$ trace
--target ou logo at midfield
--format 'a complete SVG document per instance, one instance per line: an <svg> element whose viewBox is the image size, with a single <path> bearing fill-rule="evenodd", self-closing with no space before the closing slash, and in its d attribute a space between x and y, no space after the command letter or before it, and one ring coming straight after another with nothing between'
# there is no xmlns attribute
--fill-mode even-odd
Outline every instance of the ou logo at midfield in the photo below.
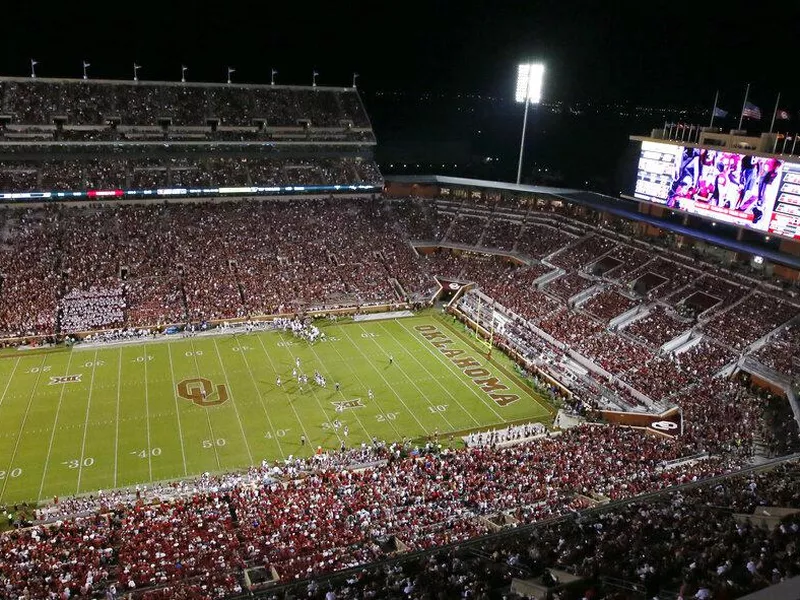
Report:
<svg viewBox="0 0 800 600"><path fill-rule="evenodd" d="M205 378L194 378L180 381L177 385L177 392L180 397L187 400L191 400L196 405L204 407L222 404L228 400L228 395L226 386L221 384L217 385L215 390L212 382Z"/></svg>
<svg viewBox="0 0 800 600"><path fill-rule="evenodd" d="M652 428L663 431L670 431L674 430L678 428L678 424L674 422L670 421L659 421L651 423Z"/></svg>

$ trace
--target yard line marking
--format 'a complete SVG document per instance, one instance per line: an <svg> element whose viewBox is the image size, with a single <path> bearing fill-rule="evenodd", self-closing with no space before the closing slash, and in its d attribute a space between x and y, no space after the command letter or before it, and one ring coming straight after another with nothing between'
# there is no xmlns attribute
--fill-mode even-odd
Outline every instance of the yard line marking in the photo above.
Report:
<svg viewBox="0 0 800 600"><path fill-rule="evenodd" d="M366 363L381 377L388 387L391 393L404 407L419 425L425 433L426 436L431 434L430 433L423 423L418 419L415 412L410 409L400 395L395 392L392 387L383 375L372 363L366 355L362 351L357 342L353 342L351 337L347 332L347 327L342 327L344 334L351 342L356 349L364 358Z"/></svg>
<svg viewBox="0 0 800 600"><path fill-rule="evenodd" d="M116 402L115 429L115 445L114 468L114 488L117 488L118 458L119 448L120 401L122 381L121 379L122 361L122 346L120 346L118 360L119 360Z"/></svg>
<svg viewBox="0 0 800 600"><path fill-rule="evenodd" d="M235 412L246 447L251 465L254 464L253 455L248 440L247 436L245 433L242 421L239 414L230 384L230 380L229 378L221 357L216 339L212 339L216 352L229 392L229 396ZM243 350L240 354L244 354ZM234 334L234 341L236 338Z"/></svg>
<svg viewBox="0 0 800 600"><path fill-rule="evenodd" d="M6 385L2 395L0 395L0 406L2 406L3 401L5 398L7 393L10 386L11 381L18 367L21 357L18 357L12 370L11 374L10 374Z"/></svg>
<svg viewBox="0 0 800 600"><path fill-rule="evenodd" d="M411 383L419 393L422 399L427 403L428 407L434 407L434 403L430 400L429 396L421 390L413 378L406 375L405 371L397 365L404 378L411 382ZM436 412L443 419L447 426L449 431L456 431L452 424L446 416L446 412ZM471 415L468 411L464 411L475 423L479 423ZM382 348L381 344L378 343L375 338L369 338L380 348ZM405 348L403 344L399 344L402 352L409 353ZM393 334L387 330L383 329L388 333L390 338L395 341ZM457 400L456 402L462 410L464 410ZM364 330L364 328L360 325L360 329ZM431 375L431 373L425 369L428 374ZM455 400L451 394L449 396Z"/></svg>
<svg viewBox="0 0 800 600"><path fill-rule="evenodd" d="M205 408L204 410L211 438L211 446L214 452L218 470L222 470L221 462L219 457L219 453L217 449L216 439L217 439L214 433L209 411ZM195 366L197 379L202 377L197 359L197 353L192 339L190 337L189 341L192 355Z"/></svg>
<svg viewBox="0 0 800 600"><path fill-rule="evenodd" d="M145 383L144 388L146 415L146 429L147 449L148 471L151 482L153 478L152 473L152 458L151 437L150 422L149 399L149 392L147 383L148 377L148 364L147 355L148 357L146 346L143 351L145 359L144 362L144 379Z"/></svg>
<svg viewBox="0 0 800 600"><path fill-rule="evenodd" d="M178 399L176 391L177 386L175 379L171 349L171 343L166 343L170 366L170 371L172 386L172 393L175 404L177 423L183 463L184 473L184 477L188 476L188 471L187 467L185 450L180 416ZM145 356L147 356L147 347L145 343Z"/></svg>
<svg viewBox="0 0 800 600"><path fill-rule="evenodd" d="M278 445L279 452L285 459L286 456L282 449L279 438L273 425L265 404L263 400L263 396L258 386L253 373L246 358L246 353L242 352L242 356L244 360L251 378L259 396L263 408L274 437ZM284 393L287 397L287 401L292 409L306 439L310 444L310 438L302 421L293 406L289 392L284 390ZM265 346L261 335L256 334L256 338L258 339L264 353L274 371L277 371L270 355Z"/></svg>
<svg viewBox="0 0 800 600"><path fill-rule="evenodd" d="M481 424L467 408L463 406L456 396L454 396L447 386L443 385L440 380L433 375L425 366L424 364L416 358L415 353L407 349L405 345L400 344L402 351L410 356L436 383L472 420L476 425L481 426ZM391 336L391 332L386 328L384 323L379 322L379 326ZM422 340L417 340L417 337L411 334L412 339L418 342ZM400 324L404 331L408 331L408 330Z"/></svg>
<svg viewBox="0 0 800 600"><path fill-rule="evenodd" d="M339 351L335 343L331 343L332 346L342 362L346 365L357 381L362 388L367 389L363 381L355 370L350 366L350 362ZM373 401L373 404L378 410L387 422L395 432L398 440L403 440L406 436L402 435L394 423L391 419L386 418L386 412L378 401ZM366 428L358 417L357 418L368 437L371 439L375 436L368 432ZM344 398L344 393L340 389L340 393Z"/></svg>
<svg viewBox="0 0 800 600"><path fill-rule="evenodd" d="M353 410L352 413L362 430L364 434L368 439L372 439L372 435L366 428L359 416L357 410ZM312 352L318 361L322 364L324 363L314 348L313 344L310 344L309 346ZM344 392L340 389L338 393L345 400Z"/></svg>
<svg viewBox="0 0 800 600"><path fill-rule="evenodd" d="M29 414L31 404L42 375L42 368L48 355L46 353L42 358L36 380L30 394L23 420L20 426L15 445L11 454L11 458L9 462L9 467L6 471L11 471L13 466L13 462L16 456L24 428L26 422ZM0 492L0 501L3 497L10 477L6 477L3 481L3 486Z"/></svg>
<svg viewBox="0 0 800 600"><path fill-rule="evenodd" d="M316 402L321 410L322 414L326 421L330 426L336 436L340 444L342 440L337 429L333 427L333 423L329 420L325 409L319 399L314 389L314 384L309 386L309 387ZM294 361L296 358L291 351L291 346L287 347L287 351ZM300 419L295 410L295 414L296 414L299 421ZM311 346L310 341L307 345ZM293 409L294 410L293 404L291 404Z"/></svg>
<svg viewBox="0 0 800 600"><path fill-rule="evenodd" d="M77 481L76 494L80 493L80 486L83 468L83 464L85 457L85 449L89 420L89 412L91 403L94 379L97 363L98 350L95 350L94 359L92 363L92 372L90 380L90 384L86 410L83 436L80 459L78 467L78 477Z"/></svg>
<svg viewBox="0 0 800 600"><path fill-rule="evenodd" d="M491 404L478 394L474 388L470 386L462 375L463 374L459 371L456 379L466 387L469 389L473 396L477 396L480 402L489 408L497 416L501 423L508 422ZM441 353L436 352L426 344L421 344L428 352L435 356L439 363L445 364L450 372L453 372L455 365L445 360ZM397 321L399 325L413 336L413 332L411 332L401 323ZM481 356L481 360L485 360L479 353L478 356ZM542 405L536 404L541 408ZM462 341L460 339L456 338L458 341Z"/></svg>
<svg viewBox="0 0 800 600"><path fill-rule="evenodd" d="M64 395L68 386L66 385L62 385L56 410L49 442L47 455L45 461L40 487L37 498L41 501L51 454L55 435L57 430L58 419ZM73 355L70 351L65 372L68 374Z"/></svg>

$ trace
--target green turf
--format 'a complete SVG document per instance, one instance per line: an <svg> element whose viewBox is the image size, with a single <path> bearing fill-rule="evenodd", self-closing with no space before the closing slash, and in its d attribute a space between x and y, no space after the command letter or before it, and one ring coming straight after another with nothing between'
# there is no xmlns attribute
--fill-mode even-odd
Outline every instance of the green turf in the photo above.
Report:
<svg viewBox="0 0 800 600"><path fill-rule="evenodd" d="M513 375L509 364L496 355L491 364L473 347L463 329L443 319L425 315L411 318L324 326L328 340L312 344L275 332L174 339L148 343L47 352L21 351L0 356L0 504L36 500L235 469L291 455L311 454L313 448L338 449L343 435L330 424L336 417L349 427L348 447L375 437L382 439L420 438L438 431L441 435L522 420L546 420L552 408ZM435 328L452 341L446 348L465 350L461 357L471 356L509 388L505 393L519 395L519 400L501 407L416 328ZM181 381L200 377L226 388L228 399L222 404L204 407L180 396L176 388ZM296 356L310 381L304 392L290 376ZM363 406L336 413L333 402L360 399ZM315 368L328 378L325 390L312 383ZM51 384L51 378L80 374L80 381ZM281 375L283 386L276 387L276 373ZM367 399L367 389L373 389L375 400ZM334 391L335 381L342 383L339 394Z"/></svg>

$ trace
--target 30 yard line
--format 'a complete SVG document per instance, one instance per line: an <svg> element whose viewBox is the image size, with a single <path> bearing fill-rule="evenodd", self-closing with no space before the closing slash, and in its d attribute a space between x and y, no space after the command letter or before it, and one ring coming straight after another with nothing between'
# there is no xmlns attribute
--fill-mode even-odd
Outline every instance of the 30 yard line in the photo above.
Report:
<svg viewBox="0 0 800 600"><path fill-rule="evenodd" d="M276 431L274 428L261 392L258 386L252 371L244 353L242 353L248 371L261 401L269 425L272 430L274 438L277 442L279 451L284 458L286 456L283 451ZM294 412L300 426L306 439L310 442L310 438L301 419L299 417L292 403L289 393L284 390L288 403ZM261 335L255 334L267 359L275 371L275 366L269 353L263 342Z"/></svg>
<svg viewBox="0 0 800 600"><path fill-rule="evenodd" d="M172 392L175 405L179 438L181 449L184 473L184 477L188 476L188 472L186 458L179 408L178 400L176 391L177 385L176 386L171 349L171 344L167 342L166 346L167 346L170 368L170 375L172 383ZM147 345L144 346L145 360L147 355Z"/></svg>
<svg viewBox="0 0 800 600"><path fill-rule="evenodd" d="M358 415L358 411L355 409L353 409L353 415L358 422L364 434L368 439L372 439L373 435L369 432ZM316 358L320 363L324 365L324 363L314 348L313 344L309 344L309 347ZM340 389L338 393L345 400L344 392ZM334 345L337 342L329 341L330 345ZM340 355L336 349L337 354L341 357L341 353Z"/></svg>
<svg viewBox="0 0 800 600"><path fill-rule="evenodd" d="M58 402L53 423L53 427L51 433L40 486L37 498L41 501L46 478L54 440L57 429L57 425L61 406L62 406L63 398L67 388L67 384L62 384ZM74 352L70 351L65 371L66 374L69 374L69 370Z"/></svg>
<svg viewBox="0 0 800 600"><path fill-rule="evenodd" d="M231 402L233 406L243 439L248 453L250 464L254 464L253 455L248 440L247 436L244 430L243 424L239 414L230 384L230 380L228 377L217 343L216 339L212 339L215 349L229 392ZM240 347L240 353L244 354L244 352ZM234 341L236 338L234 335Z"/></svg>
<svg viewBox="0 0 800 600"><path fill-rule="evenodd" d="M13 462L16 456L20 442L29 413L31 404L40 380L47 355L44 355L40 364L36 380L30 394L23 420L20 426L16 441L12 452L7 471L10 473L13 469ZM3 498L8 482L11 478L7 476L3 481L3 486L0 492L0 501Z"/></svg>
<svg viewBox="0 0 800 600"><path fill-rule="evenodd" d="M363 381L359 376L355 369L350 366L350 361L347 360L336 347L336 342L325 342L330 343L334 350L351 372L359 383L364 389L367 389ZM384 416L385 422L388 422L392 429L394 429L397 439L403 439L405 436L401 434L392 420L386 417L386 413L383 409L379 402L374 401L374 404L378 409L380 413ZM368 431L367 434L371 437L375 436L370 435ZM366 428L364 428L364 429L366 433Z"/></svg>
<svg viewBox="0 0 800 600"><path fill-rule="evenodd" d="M97 363L98 350L95 350L94 357L92 364L92 373L90 379L90 384L86 410L83 436L80 459L78 466L78 476L77 481L76 494L80 493L80 486L85 457L85 449L89 420L89 414L91 403L93 388L95 374Z"/></svg>
<svg viewBox="0 0 800 600"><path fill-rule="evenodd" d="M433 376L433 375L425 366L423 362L416 358L415 353L407 349L405 345L400 344L402 351L410 356L436 383L472 420L476 425L481 426L481 424L474 416L471 411L467 410L461 403L456 396L454 396L447 386L443 385L439 379ZM390 331L386 328L384 324L380 323L379 325L388 335L394 339ZM412 339L419 341L416 337L412 335ZM404 331L408 331L404 328L403 326Z"/></svg>

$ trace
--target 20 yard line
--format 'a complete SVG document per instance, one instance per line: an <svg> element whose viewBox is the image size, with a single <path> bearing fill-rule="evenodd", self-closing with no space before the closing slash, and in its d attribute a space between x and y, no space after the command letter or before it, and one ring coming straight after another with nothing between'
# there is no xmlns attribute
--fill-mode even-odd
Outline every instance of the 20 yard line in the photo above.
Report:
<svg viewBox="0 0 800 600"><path fill-rule="evenodd" d="M250 464L254 464L253 456L243 425L233 394L230 384L230 380L227 374L217 343L216 339L212 339L215 349L229 392L231 402L233 406L244 442L248 453ZM244 355L244 349L239 351Z"/></svg>
<svg viewBox="0 0 800 600"><path fill-rule="evenodd" d="M61 390L56 410L49 442L47 455L45 460L40 487L37 498L41 501L51 455L55 436L57 430L57 426L59 415L67 385L63 383ZM70 351L65 371L68 375L71 362L74 353Z"/></svg>
<svg viewBox="0 0 800 600"><path fill-rule="evenodd" d="M188 476L188 471L187 466L185 449L179 409L178 399L176 391L177 386L175 379L171 349L171 344L167 343L168 354L170 367L170 373L172 384L172 392L175 405L178 428L179 440L180 441L182 457L184 473L184 477ZM147 347L146 344L144 347L145 359L147 355Z"/></svg>
<svg viewBox="0 0 800 600"><path fill-rule="evenodd" d="M447 417L445 412L439 412L434 409L434 404L430 399L428 395L421 390L412 377L409 377L401 367L400 371L404 378L410 382L420 395L421 399L427 403L429 409L432 413L435 412L443 419L449 431L454 431L456 430ZM370 338L372 342L376 344L380 349L384 350L383 345L378 342L375 338ZM401 350L405 353L407 351L402 344L400 344ZM396 341L390 332L389 339L396 342ZM427 369L425 369L429 376L436 380ZM470 416L477 424L477 421L466 411L468 416ZM456 402L463 411L464 409L456 400ZM364 327L360 328L364 331Z"/></svg>
<svg viewBox="0 0 800 600"><path fill-rule="evenodd" d="M43 367L48 355L44 355L40 364L38 374L30 395L26 409L12 453L10 458L8 472L12 471L14 462L13 462L16 457L19 445L29 413L32 402L42 375ZM6 477L3 481L3 486L0 492L0 500L2 500L10 477Z"/></svg>
<svg viewBox="0 0 800 600"><path fill-rule="evenodd" d="M78 466L78 476L77 481L76 494L80 492L80 487L85 457L85 449L89 420L89 414L91 403L94 379L96 370L98 350L95 350L94 357L92 364L92 374L91 374L89 391L85 416L85 420L83 436L80 459Z"/></svg>

